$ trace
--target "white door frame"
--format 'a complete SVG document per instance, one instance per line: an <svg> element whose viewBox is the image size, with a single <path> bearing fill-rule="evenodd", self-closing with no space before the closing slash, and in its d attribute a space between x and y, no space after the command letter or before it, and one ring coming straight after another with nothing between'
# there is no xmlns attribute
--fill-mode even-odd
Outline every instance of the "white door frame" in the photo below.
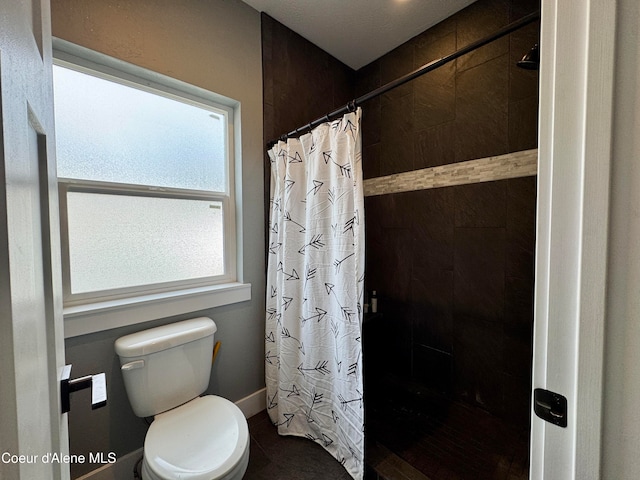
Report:
<svg viewBox="0 0 640 480"><path fill-rule="evenodd" d="M533 387L548 389L568 398L568 426L563 428L544 422L533 413L531 439L531 480L587 480L600 478L605 308L610 163L611 159L614 42L616 29L616 2L609 0L542 0L539 137L539 151Z"/></svg>
<svg viewBox="0 0 640 480"><path fill-rule="evenodd" d="M52 59L49 0L0 1L0 385L0 474L0 478L14 479L29 478L64 480L69 478L69 463L42 461L45 454L68 454L68 434L66 414L61 414L59 378L64 362L64 347L57 181L55 157L52 76Z"/></svg>

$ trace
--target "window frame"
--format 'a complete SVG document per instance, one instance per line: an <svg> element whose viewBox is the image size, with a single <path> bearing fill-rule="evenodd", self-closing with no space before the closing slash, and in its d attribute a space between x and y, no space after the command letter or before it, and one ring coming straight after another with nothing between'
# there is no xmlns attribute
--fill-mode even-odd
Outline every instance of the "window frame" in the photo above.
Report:
<svg viewBox="0 0 640 480"><path fill-rule="evenodd" d="M63 300L65 323L65 337L69 337L229 304L250 300L250 284L242 284L241 261L241 210L237 203L236 193L240 160L236 152L239 145L240 103L232 99L60 39L53 38L54 64L204 108L223 116L227 128L225 143L226 192L214 192L178 188L58 178L63 271ZM219 276L185 280L95 292L71 294L66 194L72 191L222 201L223 208L224 274ZM127 311L135 314L135 318L127 318Z"/></svg>
<svg viewBox="0 0 640 480"><path fill-rule="evenodd" d="M229 214L231 200L228 195L218 192L162 187L83 180L64 178L58 178L63 272L63 298L65 306L74 306L97 301L105 301L131 297L138 295L151 294L232 282L236 280L235 275L235 240L234 223ZM82 293L71 293L70 251L68 221L67 196L69 192L91 193L113 195L136 196L155 198L169 198L193 200L204 200L221 202L223 211L223 250L224 274L221 275L118 288Z"/></svg>

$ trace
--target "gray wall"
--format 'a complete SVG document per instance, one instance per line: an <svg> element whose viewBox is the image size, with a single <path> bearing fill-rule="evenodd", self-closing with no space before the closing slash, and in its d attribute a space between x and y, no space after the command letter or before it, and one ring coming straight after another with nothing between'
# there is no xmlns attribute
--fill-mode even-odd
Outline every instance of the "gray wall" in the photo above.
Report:
<svg viewBox="0 0 640 480"><path fill-rule="evenodd" d="M134 416L127 400L113 347L114 340L124 334L184 318L206 315L214 319L218 327L216 338L222 345L212 373L210 391L235 401L264 387L264 271L262 78L260 24L260 14L238 0L212 1L176 0L53 0L52 5L52 28L54 36L232 98L241 102L242 149L238 157L241 162L242 187L238 194L238 201L242 208L241 239L243 250L242 281L252 284L252 300L243 303L69 339L65 342L67 362L73 364L73 376L105 371L107 375L109 400L107 407L91 412L86 391L74 394L69 420L71 453L85 455L89 452L115 452L118 457L142 447L147 426L144 421ZM96 465L72 465L72 478L94 469Z"/></svg>

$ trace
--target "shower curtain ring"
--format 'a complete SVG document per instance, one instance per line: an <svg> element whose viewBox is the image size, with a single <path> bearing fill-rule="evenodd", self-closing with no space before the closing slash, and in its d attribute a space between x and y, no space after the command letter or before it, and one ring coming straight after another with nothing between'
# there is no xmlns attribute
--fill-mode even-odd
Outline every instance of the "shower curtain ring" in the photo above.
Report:
<svg viewBox="0 0 640 480"><path fill-rule="evenodd" d="M352 113L356 111L357 107L356 101L355 99L347 103L347 111L350 113Z"/></svg>

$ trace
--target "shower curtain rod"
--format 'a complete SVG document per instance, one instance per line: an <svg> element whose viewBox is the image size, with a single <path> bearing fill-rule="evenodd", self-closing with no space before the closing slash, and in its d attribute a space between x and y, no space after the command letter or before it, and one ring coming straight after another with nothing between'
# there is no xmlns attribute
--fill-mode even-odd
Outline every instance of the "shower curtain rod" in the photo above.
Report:
<svg viewBox="0 0 640 480"><path fill-rule="evenodd" d="M286 141L286 139L311 130L322 123L328 122L346 113L355 111L358 106L365 102L383 94L414 79L434 70L447 63L457 58L481 47L537 20L540 18L540 9L519 19L509 24L490 35L472 43L446 56L440 58L424 65L415 70L372 91L354 99L343 106L307 124L268 142L267 146L270 150L278 141Z"/></svg>

